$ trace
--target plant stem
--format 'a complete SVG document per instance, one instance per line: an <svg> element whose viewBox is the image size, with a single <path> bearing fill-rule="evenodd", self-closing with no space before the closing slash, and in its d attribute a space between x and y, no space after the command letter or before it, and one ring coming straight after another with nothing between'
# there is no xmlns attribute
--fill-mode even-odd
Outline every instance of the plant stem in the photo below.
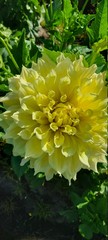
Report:
<svg viewBox="0 0 108 240"><path fill-rule="evenodd" d="M20 74L20 70L18 65L10 50L4 39L0 37L0 40L6 49L15 67Z"/></svg>
<svg viewBox="0 0 108 240"><path fill-rule="evenodd" d="M93 56L90 62L90 66L93 65L97 56L97 52L93 52Z"/></svg>
<svg viewBox="0 0 108 240"><path fill-rule="evenodd" d="M2 67L3 70L11 76L13 76L13 74L8 70L4 67Z"/></svg>
<svg viewBox="0 0 108 240"><path fill-rule="evenodd" d="M90 0L86 0L85 3L84 3L82 8L80 12L83 13L85 9L87 4L89 1Z"/></svg>

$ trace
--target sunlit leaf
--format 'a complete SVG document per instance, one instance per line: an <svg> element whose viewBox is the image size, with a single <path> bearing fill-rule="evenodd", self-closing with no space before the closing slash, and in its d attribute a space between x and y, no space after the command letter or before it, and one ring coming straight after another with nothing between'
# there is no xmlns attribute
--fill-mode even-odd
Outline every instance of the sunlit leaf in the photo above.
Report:
<svg viewBox="0 0 108 240"><path fill-rule="evenodd" d="M72 10L72 5L70 0L64 0L63 3L63 7L64 9L63 10L65 14L65 17L69 18Z"/></svg>
<svg viewBox="0 0 108 240"><path fill-rule="evenodd" d="M106 50L108 47L108 42L107 38L103 38L105 39L102 39L97 42L96 41L92 47L94 51L99 52Z"/></svg>
<svg viewBox="0 0 108 240"><path fill-rule="evenodd" d="M107 0L102 0L98 5L96 14L95 19L92 24L91 27L91 28L93 32L94 37L94 41L96 41L101 38L105 38L103 37L107 36Z"/></svg>
<svg viewBox="0 0 108 240"><path fill-rule="evenodd" d="M7 85L5 84L0 84L0 91L7 92L8 92L9 89Z"/></svg>

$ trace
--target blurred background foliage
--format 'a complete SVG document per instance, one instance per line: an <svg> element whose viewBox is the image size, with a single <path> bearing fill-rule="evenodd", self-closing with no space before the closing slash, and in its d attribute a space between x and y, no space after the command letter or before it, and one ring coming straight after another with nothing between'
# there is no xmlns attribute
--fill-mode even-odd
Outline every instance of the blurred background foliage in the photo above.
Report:
<svg viewBox="0 0 108 240"><path fill-rule="evenodd" d="M14 236L18 235L18 239L22 239L19 235L24 232L30 234L36 231L36 224L42 230L42 226L40 227L39 222L44 222L46 231L48 231L50 221L53 230L54 224L60 225L63 233L63 225L68 230L64 232L65 238L60 237L56 239L66 239L71 236L72 240L77 239L85 239L102 240L106 239L108 222L107 215L107 177L108 171L106 166L102 164L98 164L99 174L83 170L78 174L78 178L76 182L72 181L72 185L69 187L66 180L57 176L49 182L46 183L43 172L35 176L33 171L28 169L28 164L20 167L21 157L12 157L12 145L6 144L3 138L3 130L0 128L0 189L1 197L0 201L1 233L2 239L6 240L15 239ZM12 76L20 73L23 65L30 68L32 61L36 61L41 55L43 46L49 55L51 50L64 52L75 53L78 57L81 53L85 58L85 65L89 66L96 63L98 67L96 72L107 71L107 0L93 0L89 1L79 0L81 1L73 0L40 0L1 0L0 3L0 95L2 96L8 92L8 79ZM0 112L5 111L4 107L0 103ZM11 227L6 229L7 225ZM51 239L53 240L54 232Z"/></svg>

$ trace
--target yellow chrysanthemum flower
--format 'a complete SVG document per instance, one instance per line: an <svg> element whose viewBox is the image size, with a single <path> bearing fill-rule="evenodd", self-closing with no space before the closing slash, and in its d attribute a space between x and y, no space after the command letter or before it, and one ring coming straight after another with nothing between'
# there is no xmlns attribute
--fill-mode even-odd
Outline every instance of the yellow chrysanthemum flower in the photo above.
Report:
<svg viewBox="0 0 108 240"><path fill-rule="evenodd" d="M1 99L7 111L1 114L1 125L5 131L5 138L7 142L13 145L13 156L21 155L22 159L21 165L25 164L28 161L30 161L30 167L34 169L36 175L39 172L44 172L47 180L50 180L54 174L58 174L62 175L71 182L71 179L76 179L77 172L81 169L90 169L97 172L97 162L106 162L105 158L106 146L105 142L106 128L106 118L105 114L106 102L106 90L103 73L96 74L96 64L88 68L83 65L83 56L73 61L70 58L60 54L55 63L46 55L39 59L37 64L33 63L32 68L28 69L23 66L21 74L11 78L9 81L9 86L10 92L6 94L7 95Z"/></svg>

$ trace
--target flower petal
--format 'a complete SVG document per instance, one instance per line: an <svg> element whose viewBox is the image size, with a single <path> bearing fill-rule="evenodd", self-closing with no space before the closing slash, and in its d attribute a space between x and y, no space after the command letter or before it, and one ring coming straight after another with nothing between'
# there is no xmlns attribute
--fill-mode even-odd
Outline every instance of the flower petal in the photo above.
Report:
<svg viewBox="0 0 108 240"><path fill-rule="evenodd" d="M42 149L42 150L50 155L52 155L52 154L54 151L54 139L53 141L54 135L52 131L48 131L42 139L41 143Z"/></svg>
<svg viewBox="0 0 108 240"><path fill-rule="evenodd" d="M71 156L74 155L77 149L77 146L76 139L73 138L75 137L69 136L66 134L64 136L64 144L63 144L61 152L62 152L62 153L66 158Z"/></svg>
<svg viewBox="0 0 108 240"><path fill-rule="evenodd" d="M89 161L88 157L85 152L83 152L79 154L79 158L81 162L89 168L90 168Z"/></svg>
<svg viewBox="0 0 108 240"><path fill-rule="evenodd" d="M36 136L31 136L33 137L29 140L27 142L25 146L25 158L31 158L29 157L33 158L37 158L43 154L41 147L41 143L40 140L37 139Z"/></svg>
<svg viewBox="0 0 108 240"><path fill-rule="evenodd" d="M63 145L64 141L64 137L62 133L60 132L62 131L56 131L56 133L54 135L54 143L56 148L58 148Z"/></svg>
<svg viewBox="0 0 108 240"><path fill-rule="evenodd" d="M67 168L66 159L61 153L60 149L55 149L54 153L50 156L49 157L49 163L50 165L57 173L62 174L64 173L62 172L65 172Z"/></svg>

